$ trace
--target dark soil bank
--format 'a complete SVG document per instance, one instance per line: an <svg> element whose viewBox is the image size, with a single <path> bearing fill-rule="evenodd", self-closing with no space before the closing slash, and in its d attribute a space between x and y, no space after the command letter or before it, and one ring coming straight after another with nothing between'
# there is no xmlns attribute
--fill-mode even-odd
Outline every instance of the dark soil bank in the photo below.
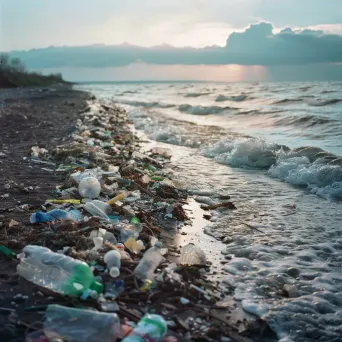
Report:
<svg viewBox="0 0 342 342"><path fill-rule="evenodd" d="M10 220L14 219L24 224L29 222L29 212L16 210L19 205L27 204L39 207L47 198L51 197L51 193L60 180L60 176L48 170L52 166L41 164L35 164L30 161L31 146L45 147L48 151L62 142L71 130L77 120L80 111L86 107L86 100L90 97L87 93L75 91L68 86L58 87L4 90L0 90L0 126L1 130L0 139L0 225L8 225ZM4 256L0 253L0 341L24 341L25 331L39 318L37 314L24 311L23 306L38 305L40 302L46 304L46 297L41 293L41 289L19 277L15 270L15 263ZM15 306L25 301L18 294L29 297L24 305ZM22 322L18 325L18 319Z"/></svg>

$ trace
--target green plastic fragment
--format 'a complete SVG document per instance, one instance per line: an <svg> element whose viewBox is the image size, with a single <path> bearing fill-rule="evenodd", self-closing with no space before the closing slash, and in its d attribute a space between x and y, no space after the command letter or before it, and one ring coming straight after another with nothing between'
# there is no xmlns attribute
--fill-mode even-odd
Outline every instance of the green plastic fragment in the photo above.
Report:
<svg viewBox="0 0 342 342"><path fill-rule="evenodd" d="M6 247L7 246L1 245L0 248L0 252L9 257L16 257L16 253L15 253Z"/></svg>

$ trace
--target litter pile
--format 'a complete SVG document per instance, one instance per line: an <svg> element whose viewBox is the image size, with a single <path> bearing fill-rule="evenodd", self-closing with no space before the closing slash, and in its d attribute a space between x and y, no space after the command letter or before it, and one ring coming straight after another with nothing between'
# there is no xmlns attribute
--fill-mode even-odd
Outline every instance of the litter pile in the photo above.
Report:
<svg viewBox="0 0 342 342"><path fill-rule="evenodd" d="M213 341L248 340L243 338L228 324L229 308L223 300L224 295L219 288L207 281L205 275L209 266L202 250L190 243L179 250L172 243L173 237L189 219L182 205L186 203L187 194L181 181L175 177L169 165L172 151L164 148L154 148L149 155L138 152L138 141L133 133L125 111L113 106L109 106L92 101L82 112L72 135L72 142L59 146L52 151L33 146L30 158L62 175L63 183L56 188L52 196L38 208L22 205L22 209L31 212L29 225L24 228L14 220L0 226L0 251L17 263L17 273L26 280L37 285L63 305L54 304L25 307L29 311L45 311L45 318L39 329L28 327L26 341L73 341L86 342L122 340L129 341ZM14 309L8 309L13 322ZM168 260L169 255L173 255L175 262ZM11 250L21 251L18 255ZM258 332L261 327L254 327Z"/></svg>

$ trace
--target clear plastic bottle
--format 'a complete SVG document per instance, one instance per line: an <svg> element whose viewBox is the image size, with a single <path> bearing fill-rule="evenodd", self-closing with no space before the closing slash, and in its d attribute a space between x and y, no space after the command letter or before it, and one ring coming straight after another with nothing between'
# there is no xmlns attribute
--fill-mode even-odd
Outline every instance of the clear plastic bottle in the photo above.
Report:
<svg viewBox="0 0 342 342"><path fill-rule="evenodd" d="M59 305L49 305L45 313L44 330L45 335L49 338L49 342L55 339L61 339L76 342L113 342L121 335L121 329L120 320L117 314L113 313L105 313L92 310L79 309L61 306Z"/></svg>
<svg viewBox="0 0 342 342"><path fill-rule="evenodd" d="M106 264L109 271L111 277L114 278L118 277L120 274L121 260L121 256L119 251L115 250L111 250L104 255L104 261Z"/></svg>
<svg viewBox="0 0 342 342"><path fill-rule="evenodd" d="M91 202L87 202L83 207L87 212L94 216L97 216L108 221L110 221L110 219L105 212L100 209L100 208L93 203Z"/></svg>
<svg viewBox="0 0 342 342"><path fill-rule="evenodd" d="M147 280L148 279L153 279L153 276L155 271L160 264L161 262L165 260L161 253L161 249L159 245L158 246L154 246L148 249L144 254L142 258L137 266L134 271L134 273L136 277L143 281Z"/></svg>
<svg viewBox="0 0 342 342"><path fill-rule="evenodd" d="M97 282L91 270L87 264L83 262L61 254L52 252L50 249L39 246L29 245L24 248L19 256L20 259L20 263L17 267L18 274L27 280L41 286L66 295L74 296L78 296L88 289L94 290L98 293L103 292L103 285Z"/></svg>
<svg viewBox="0 0 342 342"><path fill-rule="evenodd" d="M201 266L205 266L207 262L205 253L198 247L191 243L187 245L183 247L182 247L181 251L180 260L180 264L185 265L191 266L194 265Z"/></svg>
<svg viewBox="0 0 342 342"><path fill-rule="evenodd" d="M161 340L165 335L167 331L167 324L163 317L158 315L152 314L146 314L139 322L135 328L127 337L122 340L122 342L157 342Z"/></svg>
<svg viewBox="0 0 342 342"><path fill-rule="evenodd" d="M84 177L86 178L82 178L80 182L78 187L79 193L83 198L92 198L90 199L96 198L100 195L101 189L101 185L97 178L93 177Z"/></svg>

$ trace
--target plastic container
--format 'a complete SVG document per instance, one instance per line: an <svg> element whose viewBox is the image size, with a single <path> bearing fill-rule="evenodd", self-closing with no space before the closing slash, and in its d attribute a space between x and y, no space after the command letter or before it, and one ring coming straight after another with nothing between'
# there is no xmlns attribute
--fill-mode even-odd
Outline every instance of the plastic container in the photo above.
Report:
<svg viewBox="0 0 342 342"><path fill-rule="evenodd" d="M143 226L139 223L135 223L137 224L129 224L124 226L120 231L120 238L122 242L125 242L131 237L135 238L133 239L138 239L139 235L142 230Z"/></svg>
<svg viewBox="0 0 342 342"><path fill-rule="evenodd" d="M90 310L71 308L58 305L49 305L45 313L44 330L45 334L49 339L49 341L60 338L64 341L81 342L114 342L120 336L121 332L120 320L116 313L106 313Z"/></svg>
<svg viewBox="0 0 342 342"><path fill-rule="evenodd" d="M30 218L30 222L33 223L53 222L63 220L69 220L78 221L81 219L81 215L79 211L77 210L72 210L68 211L60 209L54 209L48 212L37 212L32 214Z"/></svg>
<svg viewBox="0 0 342 342"><path fill-rule="evenodd" d="M28 245L22 251L20 255L20 263L17 267L18 274L28 280L38 285L63 294L73 296L79 296L85 291L89 289L96 291L97 293L101 293L104 288L102 284L97 282L91 270L87 264L83 262L61 254L52 252L50 249L40 246Z"/></svg>
<svg viewBox="0 0 342 342"><path fill-rule="evenodd" d="M205 266L207 262L205 253L198 247L191 243L187 245L183 247L182 247L181 251L180 260L180 264L190 266L194 265L201 266Z"/></svg>
<svg viewBox="0 0 342 342"><path fill-rule="evenodd" d="M122 340L122 342L157 342L161 340L165 335L167 331L167 324L163 317L153 314L146 314L139 322L135 328L127 337Z"/></svg>
<svg viewBox="0 0 342 342"><path fill-rule="evenodd" d="M96 198L100 195L101 189L101 185L97 178L93 177L84 177L86 178L82 178L80 182L78 187L79 193L83 198L92 198L90 199Z"/></svg>
<svg viewBox="0 0 342 342"><path fill-rule="evenodd" d="M118 277L120 274L121 260L121 256L119 251L115 250L111 250L104 255L104 261L106 264L109 271L111 277L114 278Z"/></svg>
<svg viewBox="0 0 342 342"><path fill-rule="evenodd" d="M97 216L108 221L110 221L110 219L107 214L92 202L88 202L84 204L83 208L89 213L93 216Z"/></svg>
<svg viewBox="0 0 342 342"><path fill-rule="evenodd" d="M148 279L152 280L154 275L154 273L157 268L164 259L164 258L161 253L161 248L158 246L154 246L150 248L144 253L144 254L142 258L137 266L134 271L135 276L141 280L144 281Z"/></svg>

